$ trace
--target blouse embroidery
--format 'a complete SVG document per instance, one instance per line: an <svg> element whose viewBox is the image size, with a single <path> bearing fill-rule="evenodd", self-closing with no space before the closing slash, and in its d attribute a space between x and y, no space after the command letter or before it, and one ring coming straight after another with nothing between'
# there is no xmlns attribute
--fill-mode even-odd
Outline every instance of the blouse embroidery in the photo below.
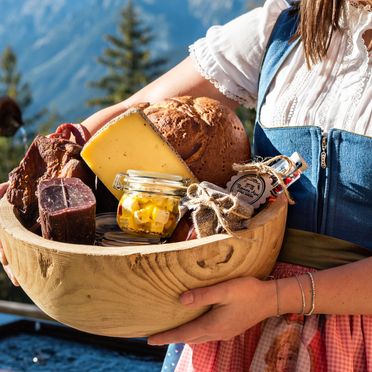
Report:
<svg viewBox="0 0 372 372"><path fill-rule="evenodd" d="M279 73L270 88L261 115L262 124L269 127L303 125L318 125L326 132L333 127L372 137L372 82L371 69L372 59L363 39L363 33L372 27L372 17L371 6L361 6L353 1L345 3L345 10L340 19L341 30L335 31L326 59L315 65L309 71L304 60L302 44L296 47L281 67L283 73ZM256 101L259 72L259 68L271 30L280 12L289 6L285 0L267 0L263 7L247 13L223 26L215 26L209 30L205 38L199 40L190 47L190 54L202 76L209 80L226 96L248 107L253 107Z"/></svg>
<svg viewBox="0 0 372 372"><path fill-rule="evenodd" d="M203 69L196 52L195 53L196 45L194 44L189 46L189 53L194 56L194 63L196 70L200 73L202 77L209 81L223 94L227 97L235 101L244 106L251 107L255 105L255 101L253 97L248 97L244 98L243 95L239 95L235 93L230 92L224 85L219 83L219 81L211 76L208 72ZM245 92L247 96L248 92Z"/></svg>

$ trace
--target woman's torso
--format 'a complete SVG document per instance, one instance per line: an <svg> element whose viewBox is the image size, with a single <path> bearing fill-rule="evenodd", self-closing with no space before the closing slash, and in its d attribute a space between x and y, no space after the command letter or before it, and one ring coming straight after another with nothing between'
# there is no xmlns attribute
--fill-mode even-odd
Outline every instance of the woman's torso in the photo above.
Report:
<svg viewBox="0 0 372 372"><path fill-rule="evenodd" d="M268 0L263 7L239 18L224 26L212 28L204 39L200 40L191 47L191 54L200 72L226 95L248 106L257 105L262 108L259 122L255 130L254 146L256 154L263 156L271 156L281 153L288 155L297 150L308 161L309 168L300 181L290 189L297 202L295 206L290 208L288 222L290 227L321 233L353 242L372 249L372 215L372 87L371 65L372 59L363 42L363 33L372 27L372 16L369 8L360 9L347 3L345 13L341 22L342 29L334 34L327 58L309 70L304 59L302 44L298 43L277 68L273 75L269 77L270 83L262 101L262 91L257 90L260 73L270 75L267 71L273 68L271 61L266 61L261 72L261 65L272 29L282 11L290 7L285 0Z"/></svg>
<svg viewBox="0 0 372 372"><path fill-rule="evenodd" d="M281 66L281 73L277 75L267 95L260 121L266 127L319 126L326 134L332 127L363 135L372 136L372 76L371 72L372 58L363 41L365 31L372 28L372 13L369 7L359 8L346 2L345 11L341 20L341 28L334 33L327 57L323 62L315 65L309 71L304 58L302 44L298 45ZM290 5L284 0L267 0L263 7L248 13L223 26L212 27L205 37L190 47L191 54L200 72L211 81L226 95L249 107L255 107L257 103L257 89L262 59L273 27L280 13Z"/></svg>
<svg viewBox="0 0 372 372"><path fill-rule="evenodd" d="M316 122L317 126L298 121L284 125L265 126L262 122L268 106L273 103L267 102L276 82L283 78L284 71L289 62L298 51L300 43L288 43L297 27L297 15L285 10L280 15L269 42L262 66L258 95L257 120L254 136L254 153L264 157L284 154L289 155L297 150L310 166L301 179L291 190L297 204L289 209L288 227L324 234L352 242L372 250L372 166L372 137L350 132L328 124L338 116L336 111L325 121L326 127ZM342 97L338 95L338 105L342 107L343 103ZM369 110L372 106L370 100L366 106ZM347 118L347 114L342 114L340 120ZM306 103L299 106L305 111ZM315 76L323 77L318 71ZM294 110L293 117L300 110ZM364 88L370 89L370 85Z"/></svg>

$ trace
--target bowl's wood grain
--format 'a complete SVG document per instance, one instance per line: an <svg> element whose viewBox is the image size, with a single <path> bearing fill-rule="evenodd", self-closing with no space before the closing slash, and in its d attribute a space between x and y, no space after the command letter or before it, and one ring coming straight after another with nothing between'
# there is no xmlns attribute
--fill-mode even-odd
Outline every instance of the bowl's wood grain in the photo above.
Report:
<svg viewBox="0 0 372 372"><path fill-rule="evenodd" d="M207 308L196 310L187 310L178 303L178 295L187 289L211 285L227 279L250 275L260 278L270 273L278 255L284 234L287 209L287 201L282 197L256 215L252 220L249 228L238 233L239 238L221 234L185 242L146 246L120 247L104 247L68 244L46 240L32 233L22 226L14 214L12 206L3 198L0 202L0 238L13 273L29 297L47 314L62 323L93 334L122 337L138 337L150 335L182 324L202 314Z"/></svg>

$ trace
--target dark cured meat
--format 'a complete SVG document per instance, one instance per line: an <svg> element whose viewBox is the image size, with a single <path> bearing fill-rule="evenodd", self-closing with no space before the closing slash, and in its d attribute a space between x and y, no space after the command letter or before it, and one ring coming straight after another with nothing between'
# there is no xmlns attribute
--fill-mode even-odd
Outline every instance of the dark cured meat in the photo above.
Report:
<svg viewBox="0 0 372 372"><path fill-rule="evenodd" d="M196 233L195 227L194 227L190 211L188 211L181 219L178 223L177 226L168 242L172 243L176 242L192 240L197 238Z"/></svg>
<svg viewBox="0 0 372 372"><path fill-rule="evenodd" d="M44 180L40 182L38 187L39 203L39 211L42 235L44 238L61 242L80 244L93 244L95 239L95 227L96 201L91 189L87 186L78 178Z"/></svg>
<svg viewBox="0 0 372 372"><path fill-rule="evenodd" d="M67 140L60 138L50 138L39 135L33 141L19 165L9 175L9 186L7 192L8 201L15 206L19 213L23 223L29 228L36 227L38 215L38 202L36 193L38 184L41 181L55 178L68 177L77 177L83 180L85 183L94 187L94 176L82 160L80 156L81 146Z"/></svg>

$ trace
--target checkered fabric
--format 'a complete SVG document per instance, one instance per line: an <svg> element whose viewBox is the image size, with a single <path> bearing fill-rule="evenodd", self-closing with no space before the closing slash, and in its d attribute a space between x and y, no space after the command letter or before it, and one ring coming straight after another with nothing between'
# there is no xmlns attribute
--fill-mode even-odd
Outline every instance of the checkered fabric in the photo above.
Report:
<svg viewBox="0 0 372 372"><path fill-rule="evenodd" d="M238 372L242 371L261 372L277 371L320 372L326 371L333 372L351 372L372 371L372 316L353 316L315 315L308 317L292 314L288 314L284 316L270 318L238 336L228 341L213 342L197 345L185 345L183 352L175 370L179 372L184 371L207 372ZM278 263L273 273L274 278L288 277L306 272L310 270L302 266Z"/></svg>

